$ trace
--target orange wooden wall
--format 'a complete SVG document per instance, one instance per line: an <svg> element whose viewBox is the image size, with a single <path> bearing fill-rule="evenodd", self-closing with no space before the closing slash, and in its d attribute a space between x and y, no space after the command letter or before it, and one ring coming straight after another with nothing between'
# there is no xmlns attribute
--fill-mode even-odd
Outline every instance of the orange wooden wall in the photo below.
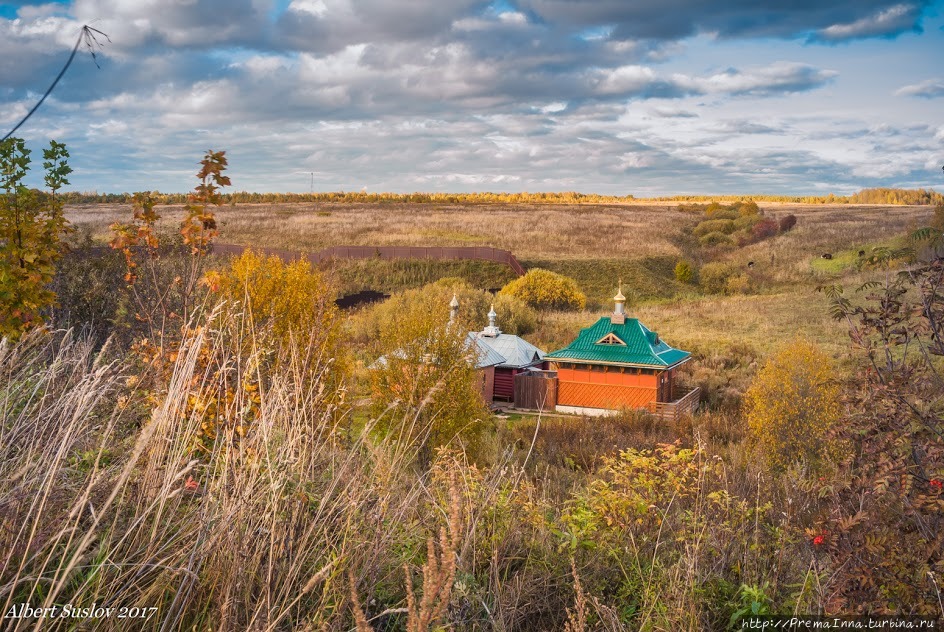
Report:
<svg viewBox="0 0 944 632"><path fill-rule="evenodd" d="M567 368L558 368L558 405L608 409L631 408L642 408L657 400L658 388L658 375L653 373L645 374L637 374L633 368L621 373L619 367L609 367L605 372L595 366L594 370Z"/></svg>

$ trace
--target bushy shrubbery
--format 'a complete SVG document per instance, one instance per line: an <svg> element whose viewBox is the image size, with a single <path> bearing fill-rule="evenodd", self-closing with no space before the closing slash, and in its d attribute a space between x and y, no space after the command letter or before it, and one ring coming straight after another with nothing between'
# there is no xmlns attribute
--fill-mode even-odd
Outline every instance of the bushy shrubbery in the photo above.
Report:
<svg viewBox="0 0 944 632"><path fill-rule="evenodd" d="M725 292L727 282L728 278L735 274L737 270L733 265L727 263L715 262L703 265L699 272L699 282L703 290L710 293L721 294Z"/></svg>
<svg viewBox="0 0 944 632"><path fill-rule="evenodd" d="M537 312L515 296L500 293L493 296L493 304L497 317L498 325L503 332L516 335L523 336L533 332L537 326ZM487 322L485 314L481 314L479 322Z"/></svg>
<svg viewBox="0 0 944 632"><path fill-rule="evenodd" d="M248 318L255 335L254 344L271 348L276 358L291 357L290 350L331 358L331 370L322 377L328 388L338 389L343 385L350 368L350 355L342 338L342 316L334 302L335 292L306 258L287 262L275 256L264 256L248 250L218 271L209 271L203 280L215 293L213 299L225 301L229 308L238 310ZM317 347L307 349L301 346L302 340L316 343Z"/></svg>
<svg viewBox="0 0 944 632"><path fill-rule="evenodd" d="M740 201L734 205L740 216L745 217L760 215L761 213L760 209L754 200Z"/></svg>
<svg viewBox="0 0 944 632"><path fill-rule="evenodd" d="M225 300L238 304L251 318L258 330L270 330L276 341L283 345L292 344L292 338L301 339L311 331L318 330L329 336L333 342L338 338L339 313L334 303L335 292L306 258L287 262L274 255L266 256L249 250L234 258L221 270L208 273L204 281ZM338 349L334 342L327 350L334 354Z"/></svg>
<svg viewBox="0 0 944 632"><path fill-rule="evenodd" d="M791 230L796 225L797 221L796 216L792 214L788 214L779 220L779 231L783 233Z"/></svg>
<svg viewBox="0 0 944 632"><path fill-rule="evenodd" d="M699 244L706 247L714 247L733 246L736 242L731 236L720 232L711 232L704 235L697 240Z"/></svg>
<svg viewBox="0 0 944 632"><path fill-rule="evenodd" d="M692 233L698 240L699 245L706 248L722 249L737 245L742 247L774 236L780 232L791 230L797 219L791 215L779 222L770 218L765 218L762 211L752 199L727 205L714 202L707 206L686 206L683 210L690 212L701 211L706 218L693 227Z"/></svg>
<svg viewBox="0 0 944 632"><path fill-rule="evenodd" d="M699 284L705 292L716 294L732 294L745 293L750 288L750 281L746 274L733 264L721 262L714 262L703 265L699 271Z"/></svg>
<svg viewBox="0 0 944 632"><path fill-rule="evenodd" d="M781 471L799 462L814 470L828 469L838 455L837 446L828 440L840 418L839 388L831 360L808 341L799 340L792 343L768 361L758 374L745 395L746 415L752 438L774 470Z"/></svg>
<svg viewBox="0 0 944 632"><path fill-rule="evenodd" d="M530 270L523 276L511 282L501 289L500 294L514 296L535 309L578 310L586 308L586 297L580 290L574 280L562 275L542 269L536 268Z"/></svg>
<svg viewBox="0 0 944 632"><path fill-rule="evenodd" d="M466 331L480 331L488 324L487 314L491 306L496 310L498 325L503 332L518 335L525 335L534 331L537 324L537 315L535 310L514 296L500 293L496 295L469 286L464 280L456 278L444 278L420 288L398 292L385 301L366 308L353 316L350 323L349 332L354 341L380 353L377 343L391 329L396 328L400 314L408 313L420 306L444 322L448 319L451 299L455 295L459 303L458 327Z"/></svg>
<svg viewBox="0 0 944 632"><path fill-rule="evenodd" d="M748 215L740 217L736 220L734 220L735 230L738 231L750 231L754 225L763 219L761 215Z"/></svg>
<svg viewBox="0 0 944 632"><path fill-rule="evenodd" d="M674 269L674 275L677 281L687 284L693 282L695 275L695 271L692 265L688 261L681 260L676 265Z"/></svg>
<svg viewBox="0 0 944 632"><path fill-rule="evenodd" d="M777 234L779 230L779 226L777 221L773 219L765 218L754 224L751 229L750 236L753 242L761 241Z"/></svg>
<svg viewBox="0 0 944 632"><path fill-rule="evenodd" d="M478 353L467 337L468 329L443 319L434 305L414 303L398 314L395 323L381 329L380 345L384 355L370 367L371 412L376 420L376 430L384 437L411 450L416 448L418 463L422 468L428 467L436 447L454 445L474 455L489 412L482 395L482 385L486 374L476 369Z"/></svg>
<svg viewBox="0 0 944 632"><path fill-rule="evenodd" d="M664 443L653 449L628 449L604 460L604 465L583 491L578 492L561 517L562 543L578 561L583 585L597 587L613 595L613 601L599 609L613 621L635 629L724 629L738 610L738 591L722 560L746 560L763 551L773 552L777 541L757 530L753 520L767 520L772 508L733 494L726 483L726 464L697 450ZM744 566L739 581L758 580L757 576ZM703 534L694 540L690 537L693 533Z"/></svg>
<svg viewBox="0 0 944 632"><path fill-rule="evenodd" d="M713 232L719 232L725 234L729 234L735 231L737 227L735 219L710 219L699 223L693 230L693 234L699 238Z"/></svg>

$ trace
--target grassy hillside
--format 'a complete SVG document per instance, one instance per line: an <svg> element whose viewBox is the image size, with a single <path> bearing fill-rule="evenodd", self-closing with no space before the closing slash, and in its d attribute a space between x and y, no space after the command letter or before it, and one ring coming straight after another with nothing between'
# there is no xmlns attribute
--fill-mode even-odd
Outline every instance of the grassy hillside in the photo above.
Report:
<svg viewBox="0 0 944 632"><path fill-rule="evenodd" d="M941 615L939 578L944 576L944 441L941 373L944 261L862 263L859 249L898 243L932 214L927 207L761 205L767 219L795 213L797 226L753 243L707 245L694 238L695 214L668 205L317 204L227 206L218 213L222 242L310 250L333 245L489 245L511 250L526 264L572 276L590 300L583 312L536 311L503 295L495 308L543 349L559 348L610 308L610 298L622 277L630 311L671 344L694 353L680 381L703 388L699 412L671 422L629 410L610 418L490 414L479 397L480 375L469 364L465 333L480 326L493 297L482 292L512 278L507 267L476 262L334 261L316 274L305 264L253 258L203 259L185 248L129 248L137 276L126 276L124 255L79 247L59 265L51 326L0 344L0 596L5 605L140 605L151 609L130 628L146 630L522 630L693 631L738 628L751 613L828 614L875 613ZM69 219L100 242L128 207L70 207ZM335 293L361 289L391 292L390 301L345 313L334 306ZM873 280L868 292L846 291L838 301L817 288L838 283L850 289ZM171 233L181 207L160 207L163 234ZM689 283L675 280L675 264L684 258L696 272ZM111 619L67 624L119 630ZM463 297L456 320L449 321L449 297ZM430 285L443 276L466 280Z"/></svg>

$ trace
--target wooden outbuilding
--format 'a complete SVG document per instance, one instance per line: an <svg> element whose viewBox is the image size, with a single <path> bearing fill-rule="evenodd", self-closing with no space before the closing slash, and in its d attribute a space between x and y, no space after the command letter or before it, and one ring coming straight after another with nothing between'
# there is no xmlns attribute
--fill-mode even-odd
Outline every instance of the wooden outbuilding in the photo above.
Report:
<svg viewBox="0 0 944 632"><path fill-rule="evenodd" d="M535 368L539 369L544 367L544 352L540 349L518 336L503 333L496 324L497 316L493 305L488 315L489 325L480 332L472 333L480 344L485 345L503 357L505 361L496 365L494 371L494 399L510 402L514 400L514 384L515 376L529 369Z"/></svg>
<svg viewBox="0 0 944 632"><path fill-rule="evenodd" d="M546 359L557 372L557 411L600 416L622 409L644 409L660 414L675 414L678 407L683 406L688 413L697 405L698 392L681 393L677 383L677 370L690 359L690 353L673 348L638 320L625 315L625 298L620 290L614 298L615 308L611 315L602 317L593 325L584 329L569 346L546 355Z"/></svg>
<svg viewBox="0 0 944 632"><path fill-rule="evenodd" d="M485 403L490 405L494 397L496 367L507 361L505 357L480 340L478 335L474 332L469 332L463 342L466 361L475 368L479 391ZM417 362L410 362L404 369L410 371L422 371L424 365L434 364L438 362L437 358L425 353ZM459 306L458 300L455 295L449 305L450 309L449 327L454 327ZM390 357L404 360L410 356L402 347L390 353ZM381 356L370 368L377 368L386 367L389 361L387 356ZM417 341L420 345L423 341Z"/></svg>

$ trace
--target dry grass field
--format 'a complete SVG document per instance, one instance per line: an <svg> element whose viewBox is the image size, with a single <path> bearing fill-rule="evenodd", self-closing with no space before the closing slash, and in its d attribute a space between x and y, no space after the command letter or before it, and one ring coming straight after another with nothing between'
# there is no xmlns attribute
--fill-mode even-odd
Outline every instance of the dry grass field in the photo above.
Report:
<svg viewBox="0 0 944 632"><path fill-rule="evenodd" d="M609 298L619 277L627 285L633 311L674 344L706 353L742 342L765 354L797 336L811 338L837 356L847 344L843 326L827 318L825 297L814 289L820 283L837 281L853 285L869 276L851 265L858 251L894 241L931 217L932 206L808 205L767 203L760 205L766 215L776 218L794 213L799 221L792 232L713 256L742 268L752 283L748 295L706 296L674 279L673 268L677 260L690 257L696 261L704 254L686 240L686 229L698 221L697 215L677 210L676 203L645 203L621 205L566 205L302 204L227 206L219 212L220 242L311 251L336 245L492 246L511 250L528 267L545 267L573 277L589 297L588 313L546 313L532 339L549 350L567 343L579 329L609 308ZM507 281L500 266L470 262L390 262L351 261L334 263L330 270L339 277L342 291L372 289L389 292L401 287L416 287L441 276L463 276L491 289ZM92 205L67 208L68 219L80 230L104 241L110 222L127 220L131 208L126 205ZM163 224L170 230L182 213L182 206L159 206ZM831 262L819 257L827 252L836 256Z"/></svg>
<svg viewBox="0 0 944 632"><path fill-rule="evenodd" d="M544 205L328 204L246 204L224 207L218 214L222 242L313 251L335 245L488 246L512 250L519 259L635 259L681 255L678 240L681 227L694 222L693 215L676 210L675 203L653 203L625 205ZM771 254L784 256L788 261L800 259L791 255L833 250L883 239L899 233L931 215L931 206L798 205L769 203L760 207L773 217L794 213L799 219L795 233L788 238L786 250L769 241L747 249L742 253L759 260ZM67 218L76 226L104 239L109 224L130 218L129 205L86 205L67 208ZM166 225L172 226L183 215L181 205L156 207Z"/></svg>

